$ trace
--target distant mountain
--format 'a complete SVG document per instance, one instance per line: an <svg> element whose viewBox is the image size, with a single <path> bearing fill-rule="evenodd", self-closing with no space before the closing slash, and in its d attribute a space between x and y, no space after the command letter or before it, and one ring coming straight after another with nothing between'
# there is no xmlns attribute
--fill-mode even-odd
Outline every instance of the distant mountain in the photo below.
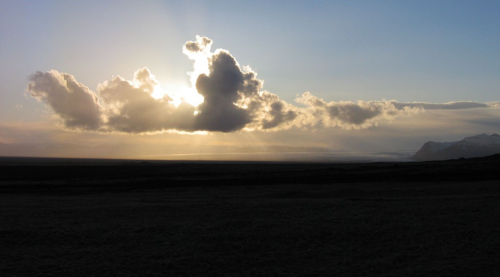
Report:
<svg viewBox="0 0 500 277"><path fill-rule="evenodd" d="M482 157L500 153L500 135L496 134L489 135L484 134L474 136L465 138L463 140L454 142L436 142L430 141L424 144L420 150L411 158L418 161L439 160L443 160L465 158Z"/></svg>

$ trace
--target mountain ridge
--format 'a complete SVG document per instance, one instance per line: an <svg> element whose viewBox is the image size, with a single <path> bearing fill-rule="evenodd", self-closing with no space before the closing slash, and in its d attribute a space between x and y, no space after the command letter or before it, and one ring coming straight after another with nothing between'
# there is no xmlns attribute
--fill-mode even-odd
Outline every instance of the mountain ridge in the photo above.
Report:
<svg viewBox="0 0 500 277"><path fill-rule="evenodd" d="M459 141L451 142L439 142L429 141L424 144L419 151L416 152L411 158L417 161L444 160L463 158L483 157L500 153L500 135L496 134L488 135L483 133L475 136L467 137Z"/></svg>

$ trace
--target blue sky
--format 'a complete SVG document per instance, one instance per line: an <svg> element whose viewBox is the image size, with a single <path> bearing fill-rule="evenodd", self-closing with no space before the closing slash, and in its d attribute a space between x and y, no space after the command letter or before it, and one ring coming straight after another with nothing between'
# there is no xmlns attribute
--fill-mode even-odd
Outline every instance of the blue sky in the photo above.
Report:
<svg viewBox="0 0 500 277"><path fill-rule="evenodd" d="M136 70L146 66L162 85L189 85L188 71L192 71L193 63L181 52L185 42L195 40L195 35L206 36L213 41L212 50L220 48L228 50L242 66L249 65L264 82L264 89L295 105L294 98L307 91L326 101L369 101L396 100L400 102L415 102L443 103L454 101L496 102L500 100L500 31L500 1L142 1L1 1L0 26L0 122L38 122L51 109L25 94L30 74L38 71L44 72L53 69L70 74L93 91L97 91L97 85L118 75L131 80Z"/></svg>

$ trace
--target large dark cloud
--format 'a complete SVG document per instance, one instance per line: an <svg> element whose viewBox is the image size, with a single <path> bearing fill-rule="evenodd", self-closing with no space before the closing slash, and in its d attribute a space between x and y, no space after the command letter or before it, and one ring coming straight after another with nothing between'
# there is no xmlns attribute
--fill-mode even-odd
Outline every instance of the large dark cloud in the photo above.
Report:
<svg viewBox="0 0 500 277"><path fill-rule="evenodd" d="M228 51L218 50L208 55L208 73L199 75L196 80L196 90L204 97L204 101L197 109L198 113L195 118L194 129L199 130L228 132L240 130L246 127L257 129L268 129L295 119L295 114L292 110L284 111L284 106L277 96L270 93L261 91L263 82L257 78L257 74L248 68L243 70L232 55ZM187 42L184 48L184 52L191 57L209 48L212 42L206 38L197 37L196 41ZM265 119L271 117L271 121ZM286 116L280 115L285 112Z"/></svg>
<svg viewBox="0 0 500 277"><path fill-rule="evenodd" d="M199 75L196 84L197 91L204 97L204 101L198 108L199 112L196 117L195 124L196 128L201 130L226 132L239 130L252 121L251 111L235 104L243 97L251 97L257 94L261 86L261 82L255 78L255 74L252 72L243 73L233 57L227 51L218 51L209 59L209 75L203 74Z"/></svg>
<svg viewBox="0 0 500 277"><path fill-rule="evenodd" d="M73 76L53 70L46 72L37 72L31 76L27 90L31 96L47 104L62 120L66 128L108 132L147 133L171 130L193 132L197 131L230 132L241 130L279 130L293 127L302 128L337 127L348 129L360 129L378 125L382 121L391 120L398 116L416 113L426 109L435 110L448 110L495 107L497 106L474 102L455 102L440 104L415 102L411 103L400 103L396 101L386 101L328 102L307 92L295 100L306 107L297 107L280 99L276 94L262 90L263 81L258 79L256 73L249 68L242 68L231 54L225 50L210 51L213 42L209 38L196 36L196 41L188 41L183 48L183 53L194 61L194 71L190 73L192 82L198 93L204 97L204 101L196 107L186 102L176 103L169 92L160 98L154 92L162 87L153 74L146 68L136 71L131 81L118 76L99 85L97 94L75 80Z"/></svg>

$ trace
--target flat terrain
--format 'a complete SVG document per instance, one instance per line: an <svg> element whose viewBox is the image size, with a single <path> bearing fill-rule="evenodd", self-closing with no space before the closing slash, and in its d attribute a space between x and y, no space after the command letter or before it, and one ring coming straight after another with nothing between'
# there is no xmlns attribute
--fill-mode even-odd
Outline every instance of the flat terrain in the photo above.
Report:
<svg viewBox="0 0 500 277"><path fill-rule="evenodd" d="M257 275L412 276L499 276L500 270L500 162L498 155L487 158L425 163L310 164L305 163L185 162L0 158L0 271L2 276L97 276Z"/></svg>

